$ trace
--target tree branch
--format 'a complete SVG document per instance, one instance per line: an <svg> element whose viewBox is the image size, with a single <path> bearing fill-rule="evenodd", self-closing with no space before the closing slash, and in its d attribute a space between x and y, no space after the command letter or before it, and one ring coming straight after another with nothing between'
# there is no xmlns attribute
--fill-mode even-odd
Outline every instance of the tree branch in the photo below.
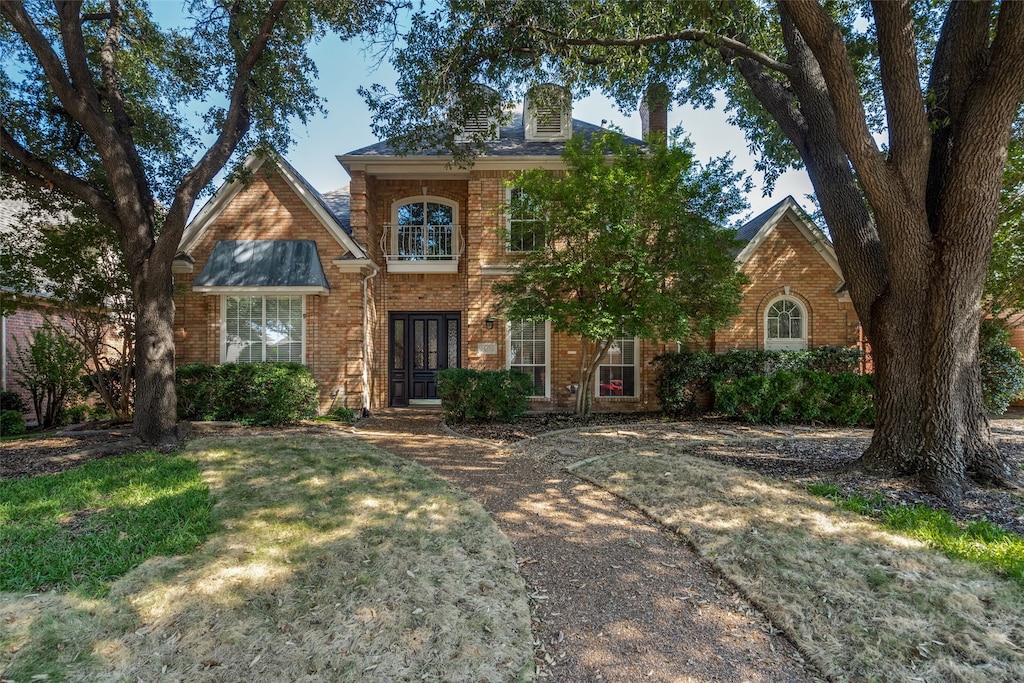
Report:
<svg viewBox="0 0 1024 683"><path fill-rule="evenodd" d="M21 145L17 141L6 129L0 128L0 148L18 162L19 175L25 180L32 182L36 179L43 181L34 183L40 186L47 183L79 198L95 210L99 219L112 227L121 225L116 209L101 192L86 182L54 166L47 161L36 156ZM8 167L5 172L12 172Z"/></svg>
<svg viewBox="0 0 1024 683"><path fill-rule="evenodd" d="M890 164L909 187L924 187L928 179L931 133L918 77L919 71L915 49L914 20L908 3L874 0L872 4L877 32L883 95L886 105L890 152Z"/></svg>
<svg viewBox="0 0 1024 683"><path fill-rule="evenodd" d="M701 42L716 48L726 48L742 56L753 60L772 70L788 76L792 74L792 67L750 47L743 42L711 32L693 29L670 33L658 34L629 39L601 38L563 38L557 31L533 25L524 27L528 30L543 34L561 46L628 47L640 47L674 42L678 41Z"/></svg>
<svg viewBox="0 0 1024 683"><path fill-rule="evenodd" d="M0 5L0 12L11 24L20 37L32 51L43 70L52 89L67 110L77 117L86 107L68 76L58 55L54 52L45 36L38 29L25 9L23 0L4 0Z"/></svg>
<svg viewBox="0 0 1024 683"><path fill-rule="evenodd" d="M247 131L250 124L249 101L252 74L270 39L275 26L289 0L273 0L253 42L239 61L226 115L218 137L194 167L186 174L176 189L175 196L164 222L163 231L156 248L164 257L169 250L172 256L176 249L190 210L198 193L226 163ZM236 30L233 19L228 34L234 34Z"/></svg>
<svg viewBox="0 0 1024 683"><path fill-rule="evenodd" d="M895 214L887 217L886 224L915 224L907 212L925 211L922 200L924 188L908 190L900 177L894 176L878 149L867 124L863 99L841 32L821 4L800 0L778 0L780 12L785 12L813 54L820 68L834 112L836 127L835 132L856 172L869 202L877 210L890 210L899 213L900 219Z"/></svg>

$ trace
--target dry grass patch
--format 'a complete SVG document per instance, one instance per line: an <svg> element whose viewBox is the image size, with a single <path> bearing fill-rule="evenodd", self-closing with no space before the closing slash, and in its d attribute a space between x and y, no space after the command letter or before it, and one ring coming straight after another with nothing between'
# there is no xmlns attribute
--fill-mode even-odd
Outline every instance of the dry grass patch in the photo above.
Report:
<svg viewBox="0 0 1024 683"><path fill-rule="evenodd" d="M0 594L0 670L6 680L27 681L46 673L50 680L281 681L445 680L518 681L532 669L529 610L511 547L481 507L431 475L428 470L354 439L301 435L198 439L186 449L200 464L218 502L212 512L221 530L192 556L153 559L114 584L108 597L96 601L56 592L37 596Z"/></svg>
<svg viewBox="0 0 1024 683"><path fill-rule="evenodd" d="M686 455L684 443L645 439L623 443L613 432L574 435L573 447L582 459L593 458L574 472L636 504L659 521L685 535L699 551L790 635L799 648L832 680L879 681L1024 681L1024 588L980 566L953 560L915 540L884 530L877 524L794 487L741 469Z"/></svg>

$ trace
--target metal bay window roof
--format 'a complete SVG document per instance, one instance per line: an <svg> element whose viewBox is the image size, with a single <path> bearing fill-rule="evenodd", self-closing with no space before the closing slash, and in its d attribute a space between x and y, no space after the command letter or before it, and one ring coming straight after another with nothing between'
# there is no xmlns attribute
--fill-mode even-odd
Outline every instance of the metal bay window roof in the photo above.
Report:
<svg viewBox="0 0 1024 683"><path fill-rule="evenodd" d="M207 262L193 283L193 290L203 292L226 292L256 289L273 289L298 293L328 293L329 286L322 267L315 242L311 240L224 240L217 241Z"/></svg>

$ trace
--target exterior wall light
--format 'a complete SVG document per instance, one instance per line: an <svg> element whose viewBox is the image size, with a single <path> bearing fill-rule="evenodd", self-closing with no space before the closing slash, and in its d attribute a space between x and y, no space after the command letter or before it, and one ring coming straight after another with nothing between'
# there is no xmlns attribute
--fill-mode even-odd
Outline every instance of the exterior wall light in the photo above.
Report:
<svg viewBox="0 0 1024 683"><path fill-rule="evenodd" d="M487 330L493 330L495 322L494 318L490 315L488 315L485 320L485 325Z"/></svg>

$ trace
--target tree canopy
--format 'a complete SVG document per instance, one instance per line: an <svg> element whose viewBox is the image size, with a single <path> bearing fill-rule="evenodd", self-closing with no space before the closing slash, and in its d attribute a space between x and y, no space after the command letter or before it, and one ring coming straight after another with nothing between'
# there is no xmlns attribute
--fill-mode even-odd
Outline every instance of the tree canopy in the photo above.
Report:
<svg viewBox="0 0 1024 683"><path fill-rule="evenodd" d="M586 139L577 135L567 142L563 156L567 169L563 175L534 169L515 176L510 211L519 241L528 236L533 247L516 258L516 270L510 279L495 286L509 320L551 321L554 330L583 339L576 410L588 411L594 372L614 338L626 336L659 341L683 341L697 335L707 336L737 313L742 277L734 268L735 233L720 226L745 206L741 176L732 171L729 159L718 159L704 166L696 164L689 144L667 145L656 141L649 150L627 142L620 134L608 133Z"/></svg>

